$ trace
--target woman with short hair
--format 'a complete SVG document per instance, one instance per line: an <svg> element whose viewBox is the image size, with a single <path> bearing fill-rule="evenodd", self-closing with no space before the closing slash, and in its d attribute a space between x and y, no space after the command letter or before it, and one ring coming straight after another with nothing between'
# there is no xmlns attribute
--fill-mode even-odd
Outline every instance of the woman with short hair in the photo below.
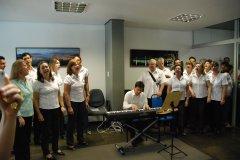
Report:
<svg viewBox="0 0 240 160"><path fill-rule="evenodd" d="M191 94L191 100L192 110L191 117L193 118L192 123L193 121L193 126L192 126L194 131L202 133L203 132L204 116L204 111L206 103L206 102L210 103L211 101L211 87L210 82L207 76L204 72L204 69L203 64L197 63L196 64L195 69L195 73L190 76L189 81L189 90Z"/></svg>
<svg viewBox="0 0 240 160"><path fill-rule="evenodd" d="M88 145L84 137L84 133L87 129L88 123L88 113L87 106L89 94L88 87L88 78L89 74L87 69L81 65L81 60L80 58L77 58L70 60L67 66L67 75L64 80L64 95L65 101L67 108L68 113L67 134L67 142L68 148L74 150L75 148L73 133L76 126L77 136L77 146L79 146L84 145L84 146Z"/></svg>
<svg viewBox="0 0 240 160"><path fill-rule="evenodd" d="M178 113L177 117L178 121L177 123L178 127L178 134L181 135L185 135L186 133L184 132L185 118L185 106L189 105L188 104L188 98L189 97L185 98L186 93L188 90L188 84L187 80L183 77L183 67L180 65L175 65L174 68L174 75L168 82L168 93L170 92L177 91L182 92L180 100L178 107Z"/></svg>
<svg viewBox="0 0 240 160"><path fill-rule="evenodd" d="M215 133L216 134L220 134L223 124L223 116L224 106L226 99L226 95L227 87L228 83L226 75L222 73L221 74L219 70L219 66L218 62L214 61L212 65L212 74L209 74L209 79L212 86L211 95L211 106L213 110L212 128Z"/></svg>

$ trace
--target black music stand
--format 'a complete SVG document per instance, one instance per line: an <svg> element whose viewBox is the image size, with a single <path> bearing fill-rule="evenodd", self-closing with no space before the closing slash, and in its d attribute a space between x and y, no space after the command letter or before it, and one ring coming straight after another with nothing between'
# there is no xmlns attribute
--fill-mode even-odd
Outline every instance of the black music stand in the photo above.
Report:
<svg viewBox="0 0 240 160"><path fill-rule="evenodd" d="M183 92L175 91L174 92L168 93L165 100L162 108L157 111L157 114L165 114L171 112L172 117L174 118L174 114L175 110L174 109L178 106L182 93ZM174 145L174 135L175 133L173 127L171 130L171 144L164 148L158 151L157 153L161 153L159 152L163 151L167 152L171 156L171 160L172 160L173 156L180 153L185 154L183 155L187 156L187 154ZM178 152L174 153L173 150L174 148L178 150ZM174 123L173 122L172 124L173 120L171 120L171 125L172 127ZM171 151L166 150L169 148L171 148Z"/></svg>

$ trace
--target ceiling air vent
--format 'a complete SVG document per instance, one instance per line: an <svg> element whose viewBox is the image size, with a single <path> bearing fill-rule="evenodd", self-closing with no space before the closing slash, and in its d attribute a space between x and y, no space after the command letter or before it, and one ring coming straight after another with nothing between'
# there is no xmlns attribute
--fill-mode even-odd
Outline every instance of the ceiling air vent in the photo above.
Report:
<svg viewBox="0 0 240 160"><path fill-rule="evenodd" d="M55 10L59 12L69 12L82 13L85 9L87 5L84 3L80 3L68 2L64 2L56 1L54 2L55 6Z"/></svg>
<svg viewBox="0 0 240 160"><path fill-rule="evenodd" d="M175 21L187 22L191 22L199 19L203 16L202 15L196 14L179 14L179 15L170 19L170 20Z"/></svg>

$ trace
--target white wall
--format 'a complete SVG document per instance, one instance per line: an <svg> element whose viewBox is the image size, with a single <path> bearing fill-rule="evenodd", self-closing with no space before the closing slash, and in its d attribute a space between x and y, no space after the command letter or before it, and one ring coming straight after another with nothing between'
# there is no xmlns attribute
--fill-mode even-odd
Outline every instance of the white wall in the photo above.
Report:
<svg viewBox="0 0 240 160"><path fill-rule="evenodd" d="M188 57L193 56L198 60L202 59L203 58L209 58L220 63L223 59L225 57L229 57L231 61L230 63L233 64L234 52L234 48L233 44L227 44L229 45L214 46L202 48L191 49L185 56Z"/></svg>
<svg viewBox="0 0 240 160"><path fill-rule="evenodd" d="M79 47L81 51L81 56L83 60L83 65L89 69L90 77L90 88L98 88L102 89L105 95L105 87L106 89L105 81L105 29L103 25L82 25L70 24L48 23L34 23L12 22L0 22L0 55L6 56L7 65L6 72L9 73L12 62L14 62L16 58L15 54L15 48L18 47ZM61 73L65 74L65 68L61 69Z"/></svg>
<svg viewBox="0 0 240 160"><path fill-rule="evenodd" d="M138 49L161 50L175 50L179 51L179 58L184 62L186 62L190 56L194 56L198 60L205 58L209 58L219 62L222 59L227 56L233 61L233 45L227 45L207 47L203 48L191 49L192 45L192 31L173 31L153 29L134 28L126 27L125 30L125 44L124 42L125 48L124 54L125 84L125 89L131 89L143 71L148 68L142 67L130 67L130 49ZM226 33L222 33L223 36Z"/></svg>
<svg viewBox="0 0 240 160"><path fill-rule="evenodd" d="M209 28L202 28L204 29L200 29L193 32L194 36L194 44L198 44L212 42L220 41L224 40L231 39L234 37L234 31L228 30L215 29Z"/></svg>
<svg viewBox="0 0 240 160"><path fill-rule="evenodd" d="M79 47L81 50L81 55L83 59L83 64L89 69L90 75L90 88L99 88L103 90L104 94L106 89L105 80L105 32L104 26L94 25L59 24L57 23L33 23L11 22L0 22L0 55L5 56L8 64L6 70L9 74L11 63L15 61L15 47ZM140 75L146 68L130 67L129 57L130 55L130 49L139 49L162 50L178 50L180 59L185 61L192 55L198 59L205 58L211 58L215 60L228 56L233 60L233 49L232 45L218 46L196 49L191 49L192 41L192 31L173 31L153 29L149 29L125 27L124 40L124 55L125 85L125 89L131 89L134 84ZM64 75L66 69L62 68L60 72Z"/></svg>
<svg viewBox="0 0 240 160"><path fill-rule="evenodd" d="M130 67L130 49L139 49L160 50L175 50L179 51L179 58L183 60L188 57L184 56L190 51L192 44L192 32L190 31L172 31L164 30L152 29L134 28L126 27L125 30L125 44L124 42L125 49L125 53L124 51L125 56L124 59L125 59L124 63L125 67L125 89L131 89L141 74L147 68L137 67Z"/></svg>

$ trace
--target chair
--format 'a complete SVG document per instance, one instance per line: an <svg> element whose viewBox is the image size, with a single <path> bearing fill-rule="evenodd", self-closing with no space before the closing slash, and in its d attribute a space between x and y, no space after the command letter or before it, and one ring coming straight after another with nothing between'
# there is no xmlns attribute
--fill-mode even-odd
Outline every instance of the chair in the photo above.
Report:
<svg viewBox="0 0 240 160"><path fill-rule="evenodd" d="M163 103L162 97L156 96L158 95L154 94L151 96L152 108L155 108L160 107L164 104ZM172 119L173 121L173 116L169 115L162 117L159 118L159 122L162 123L163 123L164 131L165 134L166 127L166 123L171 121ZM159 134L160 132L160 124L159 126Z"/></svg>
<svg viewBox="0 0 240 160"><path fill-rule="evenodd" d="M91 90L90 91L90 97L88 111L88 115L91 116L102 116L102 120L104 120L104 119L103 115L110 109L108 108L107 110L106 105L105 99L103 93L101 89L93 89Z"/></svg>
<svg viewBox="0 0 240 160"><path fill-rule="evenodd" d="M161 107L163 103L162 98L157 96L157 94L153 94L151 97L152 107L153 108Z"/></svg>

